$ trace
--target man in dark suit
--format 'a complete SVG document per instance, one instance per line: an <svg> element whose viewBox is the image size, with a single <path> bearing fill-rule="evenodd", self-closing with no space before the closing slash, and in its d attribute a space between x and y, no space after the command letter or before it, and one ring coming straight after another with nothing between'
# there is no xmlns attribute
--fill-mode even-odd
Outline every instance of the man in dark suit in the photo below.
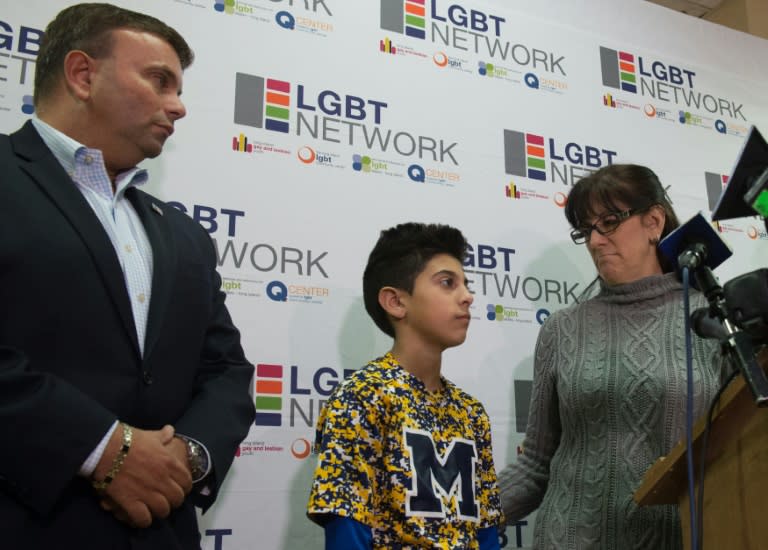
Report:
<svg viewBox="0 0 768 550"><path fill-rule="evenodd" d="M183 70L192 62L192 51L176 31L154 18L105 4L83 4L63 10L49 25L39 53L35 83L36 117L10 136L0 135L0 543L5 548L156 549L201 547L194 506L210 507L255 414L250 391L253 367L244 357L237 331L224 304L212 241L202 228L180 212L138 189L148 176L137 164L158 154L186 109L180 99Z"/></svg>

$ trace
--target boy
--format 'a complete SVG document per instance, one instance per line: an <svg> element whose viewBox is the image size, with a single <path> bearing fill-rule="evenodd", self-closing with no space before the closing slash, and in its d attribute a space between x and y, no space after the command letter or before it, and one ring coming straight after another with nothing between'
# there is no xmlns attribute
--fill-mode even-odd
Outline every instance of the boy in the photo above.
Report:
<svg viewBox="0 0 768 550"><path fill-rule="evenodd" d="M369 258L363 277L364 306L378 327L395 339L392 350L342 381L327 403L318 421L316 448L319 458L308 506L309 518L325 527L326 550L424 548L499 549L497 526L503 522L492 455L490 421L480 403L440 376L442 351L465 341L473 298L466 285L462 264L468 244L459 230L444 225L405 223L382 232Z"/></svg>

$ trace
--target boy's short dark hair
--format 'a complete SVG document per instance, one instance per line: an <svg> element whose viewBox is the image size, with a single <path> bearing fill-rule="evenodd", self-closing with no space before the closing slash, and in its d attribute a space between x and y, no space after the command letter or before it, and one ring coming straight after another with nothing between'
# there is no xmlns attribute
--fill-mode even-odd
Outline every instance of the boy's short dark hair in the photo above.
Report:
<svg viewBox="0 0 768 550"><path fill-rule="evenodd" d="M388 335L394 337L395 333L387 314L378 302L378 295L381 288L389 286L403 290L410 294L413 290L415 278L423 271L425 265L437 254L448 254L463 264L466 254L468 244L460 230L447 225L409 222L381 231L380 236L369 256L363 277L363 296L366 309L377 326Z"/></svg>
<svg viewBox="0 0 768 550"><path fill-rule="evenodd" d="M193 61L194 55L186 41L176 30L154 17L105 3L82 3L63 9L46 28L37 59L34 86L34 105L50 96L63 75L63 62L69 51L80 50L97 59L109 56L112 50L112 31L123 29L149 33L166 41L174 50L179 58L182 69L186 69Z"/></svg>

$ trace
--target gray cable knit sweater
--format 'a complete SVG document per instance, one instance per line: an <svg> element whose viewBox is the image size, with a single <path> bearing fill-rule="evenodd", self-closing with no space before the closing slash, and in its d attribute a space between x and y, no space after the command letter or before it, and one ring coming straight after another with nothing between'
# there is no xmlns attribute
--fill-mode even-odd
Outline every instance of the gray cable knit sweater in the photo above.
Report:
<svg viewBox="0 0 768 550"><path fill-rule="evenodd" d="M506 467L499 475L504 510L509 523L516 522L538 508L534 531L534 549L581 550L662 550L682 548L679 518L675 506L638 507L631 498L647 469L659 456L667 454L685 434L686 382L683 298L682 286L671 273L612 287L603 286L596 297L553 314L542 327L536 344L533 391L523 451L516 463ZM694 337L695 419L704 414L718 387L720 362L717 342ZM702 294L691 292L691 310L707 304Z"/></svg>

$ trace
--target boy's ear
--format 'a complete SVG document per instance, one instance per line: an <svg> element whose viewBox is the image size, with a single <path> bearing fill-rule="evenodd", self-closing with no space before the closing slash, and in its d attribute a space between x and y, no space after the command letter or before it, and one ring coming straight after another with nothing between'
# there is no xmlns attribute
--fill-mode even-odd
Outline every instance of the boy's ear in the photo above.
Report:
<svg viewBox="0 0 768 550"><path fill-rule="evenodd" d="M378 301L380 305L386 313L399 320L404 318L406 313L406 309L400 298L401 292L400 290L390 286L385 286L380 289L378 295Z"/></svg>

